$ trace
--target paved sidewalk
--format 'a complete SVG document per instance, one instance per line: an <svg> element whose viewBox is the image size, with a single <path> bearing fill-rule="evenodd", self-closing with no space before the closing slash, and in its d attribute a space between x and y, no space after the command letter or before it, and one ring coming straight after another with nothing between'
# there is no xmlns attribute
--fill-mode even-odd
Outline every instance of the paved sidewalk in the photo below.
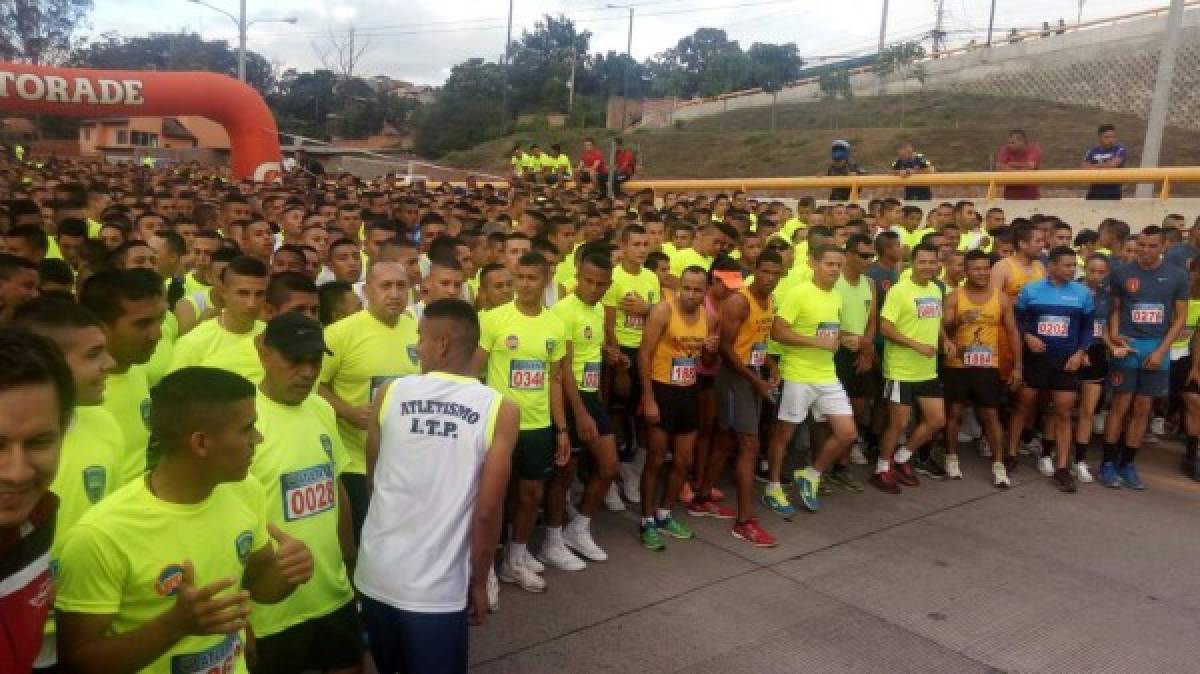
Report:
<svg viewBox="0 0 1200 674"><path fill-rule="evenodd" d="M790 524L762 511L761 522L781 540L775 549L759 550L729 536L729 521L687 518L699 536L693 541L668 540L668 550L654 554L639 547L633 513L599 515L595 537L610 553L610 561L575 574L547 571L548 593L534 596L504 585L500 610L485 627L472 631L472 666L482 672L647 672L946 671L1032 671L1196 672L1200 661L1200 485L1177 474L1178 453L1150 447L1140 462L1148 491L1112 490L1093 484L1072 495L1061 494L1025 460L1008 491L993 489L986 460L965 456L963 481L928 482L894 497L869 488L863 495L837 491L824 498L821 514L798 513Z"/></svg>

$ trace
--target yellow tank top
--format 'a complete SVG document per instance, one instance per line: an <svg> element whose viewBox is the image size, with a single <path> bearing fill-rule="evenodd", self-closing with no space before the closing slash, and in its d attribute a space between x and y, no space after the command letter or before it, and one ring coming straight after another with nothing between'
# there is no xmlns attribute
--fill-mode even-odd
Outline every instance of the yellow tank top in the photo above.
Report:
<svg viewBox="0 0 1200 674"><path fill-rule="evenodd" d="M1015 256L1009 259L1009 265L1011 272L1008 276L1003 289L1010 298L1015 300L1023 287L1029 283L1041 279L1044 275L1044 269L1039 261L1035 260L1028 271L1022 268L1015 260Z"/></svg>
<svg viewBox="0 0 1200 674"><path fill-rule="evenodd" d="M704 341L708 333L708 318L702 307L697 312L697 319L690 323L684 319L676 304L676 300L663 298L671 308L671 315L666 329L657 344L652 357L651 370L651 379L664 384L679 386L690 386L696 383L696 366L702 354Z"/></svg>
<svg viewBox="0 0 1200 674"><path fill-rule="evenodd" d="M956 325L952 338L956 348L956 355L945 363L951 367L999 367L1000 335L1003 320L1002 311L998 292L994 291L986 301L978 304L972 301L964 288L959 288L954 291L957 297L957 314L960 319ZM978 314L970 323L961 319L964 313L977 310Z"/></svg>
<svg viewBox="0 0 1200 674"><path fill-rule="evenodd" d="M734 342L734 351L743 364L753 367L760 367L766 364L767 345L775 313L774 299L768 296L766 306L760 305L748 287L743 287L739 292L746 300L749 306L749 312L745 320L740 326Z"/></svg>

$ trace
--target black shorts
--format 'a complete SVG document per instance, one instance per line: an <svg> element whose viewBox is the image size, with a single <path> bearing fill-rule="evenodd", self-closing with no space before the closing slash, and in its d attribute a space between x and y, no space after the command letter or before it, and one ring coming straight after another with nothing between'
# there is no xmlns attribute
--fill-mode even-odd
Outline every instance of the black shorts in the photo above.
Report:
<svg viewBox="0 0 1200 674"><path fill-rule="evenodd" d="M250 669L251 674L290 674L306 670L324 671L351 668L361 664L363 658L362 631L353 600L330 613L293 626L278 633L257 639L257 661Z"/></svg>
<svg viewBox="0 0 1200 674"><path fill-rule="evenodd" d="M1103 383L1109 373L1107 347L1101 342L1094 342L1087 351L1089 365L1080 368L1077 374L1080 382L1095 383Z"/></svg>
<svg viewBox="0 0 1200 674"><path fill-rule="evenodd" d="M628 396L619 396L614 389L610 395L610 404L614 407L621 407L630 415L636 414L639 409L642 394L640 372L638 362L638 347L620 347L621 352L629 359L630 364L628 375L630 379Z"/></svg>
<svg viewBox="0 0 1200 674"><path fill-rule="evenodd" d="M341 473L340 480L345 490L350 507L354 538L356 546L359 542L360 533L367 514L370 497L365 474L357 473Z"/></svg>
<svg viewBox="0 0 1200 674"><path fill-rule="evenodd" d="M598 392L592 391L580 391L581 400L588 413L593 419L596 425L599 436L614 435L614 430L610 418ZM583 441L578 437L573 411L568 404L566 412L572 453L578 453L583 447Z"/></svg>
<svg viewBox="0 0 1200 674"><path fill-rule="evenodd" d="M1023 358L1023 377L1025 384L1031 388L1039 390L1065 392L1077 392L1079 388L1080 377L1078 371L1068 372L1063 369L1064 364L1052 361L1040 354L1035 354L1026 349Z"/></svg>
<svg viewBox="0 0 1200 674"><path fill-rule="evenodd" d="M869 370L863 373L857 372L856 365L858 353L844 348L840 348L834 355L834 360L837 376L849 398L863 398L870 397L876 389L874 370Z"/></svg>
<svg viewBox="0 0 1200 674"><path fill-rule="evenodd" d="M695 432L698 428L698 395L699 389L698 385L676 386L652 381L654 399L658 407L660 420L656 427L669 434L678 435Z"/></svg>
<svg viewBox="0 0 1200 674"><path fill-rule="evenodd" d="M1001 392L1003 388L998 368L964 367L947 367L941 372L944 385L945 400L949 403L962 404L970 404L984 408L998 408L1001 404Z"/></svg>
<svg viewBox="0 0 1200 674"><path fill-rule="evenodd" d="M940 378L917 382L903 382L895 380L885 380L883 388L883 398L889 402L907 406L911 406L918 398L935 398L940 399L944 397L944 391Z"/></svg>
<svg viewBox="0 0 1200 674"><path fill-rule="evenodd" d="M697 384L702 390L709 391L715 388L716 374L711 374L697 373Z"/></svg>
<svg viewBox="0 0 1200 674"><path fill-rule="evenodd" d="M513 454L513 474L518 480L539 481L546 480L553 474L556 449L555 431L553 427L520 430Z"/></svg>
<svg viewBox="0 0 1200 674"><path fill-rule="evenodd" d="M1172 397L1176 396L1183 393L1200 394L1200 387L1195 382L1188 384L1187 379L1191 370L1193 361L1191 355L1170 362L1170 392Z"/></svg>

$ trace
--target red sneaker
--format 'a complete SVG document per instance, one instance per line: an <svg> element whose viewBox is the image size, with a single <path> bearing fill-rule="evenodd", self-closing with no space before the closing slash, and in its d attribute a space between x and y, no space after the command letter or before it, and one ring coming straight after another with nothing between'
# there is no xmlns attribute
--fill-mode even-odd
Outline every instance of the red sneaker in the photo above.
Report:
<svg viewBox="0 0 1200 674"><path fill-rule="evenodd" d="M723 506L710 499L702 500L696 499L687 505L687 511L690 515L700 517L711 517L719 519L732 519L737 515L733 509Z"/></svg>
<svg viewBox="0 0 1200 674"><path fill-rule="evenodd" d="M892 494L899 494L901 490L898 484L893 470L889 469L888 471L882 473L878 472L874 473L869 479L870 483L881 491Z"/></svg>
<svg viewBox="0 0 1200 674"><path fill-rule="evenodd" d="M904 463L893 463L892 469L895 481L904 486L909 487L914 487L919 486L920 482L913 467L909 461Z"/></svg>
<svg viewBox="0 0 1200 674"><path fill-rule="evenodd" d="M694 500L695 494L691 484L685 481L680 490L679 499L682 503L689 504Z"/></svg>
<svg viewBox="0 0 1200 674"><path fill-rule="evenodd" d="M721 490L716 487L710 488L710 499L717 502L725 501L725 494Z"/></svg>
<svg viewBox="0 0 1200 674"><path fill-rule="evenodd" d="M731 532L732 536L741 540L747 541L757 547L766 548L775 547L777 543L776 538L760 527L756 517L752 517L744 522L735 524Z"/></svg>

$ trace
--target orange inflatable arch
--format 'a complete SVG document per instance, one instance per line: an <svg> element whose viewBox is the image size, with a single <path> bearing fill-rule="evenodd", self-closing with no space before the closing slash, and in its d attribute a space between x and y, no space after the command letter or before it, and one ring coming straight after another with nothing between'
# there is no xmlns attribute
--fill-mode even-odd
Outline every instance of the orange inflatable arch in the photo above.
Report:
<svg viewBox="0 0 1200 674"><path fill-rule="evenodd" d="M231 169L236 177L264 181L279 173L281 156L275 120L262 98L253 88L230 77L208 72L156 72L57 68L0 62L0 110L75 117L200 115L223 125L231 139Z"/></svg>

